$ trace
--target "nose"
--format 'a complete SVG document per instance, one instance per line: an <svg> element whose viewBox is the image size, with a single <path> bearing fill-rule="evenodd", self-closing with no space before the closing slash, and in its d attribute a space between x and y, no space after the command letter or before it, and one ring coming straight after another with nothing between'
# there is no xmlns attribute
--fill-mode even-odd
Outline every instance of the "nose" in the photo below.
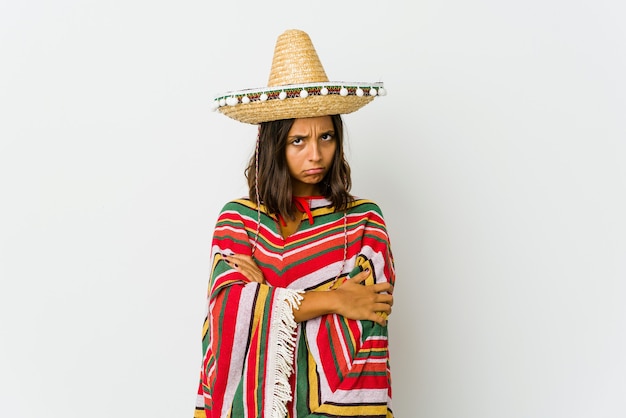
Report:
<svg viewBox="0 0 626 418"><path fill-rule="evenodd" d="M321 160L321 154L319 145L317 141L311 141L310 147L309 150L309 160L312 161L317 161Z"/></svg>

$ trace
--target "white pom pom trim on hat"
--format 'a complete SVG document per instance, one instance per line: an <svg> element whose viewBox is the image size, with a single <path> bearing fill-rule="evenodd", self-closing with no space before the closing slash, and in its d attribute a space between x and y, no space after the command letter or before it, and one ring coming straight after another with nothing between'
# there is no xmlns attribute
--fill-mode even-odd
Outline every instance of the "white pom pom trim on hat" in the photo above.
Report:
<svg viewBox="0 0 626 418"><path fill-rule="evenodd" d="M368 83L322 82L286 85L233 91L217 97L210 105L213 110L216 106L218 111L232 118L243 122L256 124L265 121L298 117L310 117L322 114L339 114L350 113L360 108L378 96L385 96L386 92L382 82Z"/></svg>
<svg viewBox="0 0 626 418"><path fill-rule="evenodd" d="M343 97L352 96L362 97L367 96L385 96L386 92L382 82L370 83L337 83L327 82L325 83L314 83L294 85L289 85L277 87L270 87L229 92L223 95L216 97L220 107L227 106L234 106L240 104L245 104L257 101L263 102L276 99L283 100L294 98L300 98L304 99L311 96L319 96L338 95Z"/></svg>

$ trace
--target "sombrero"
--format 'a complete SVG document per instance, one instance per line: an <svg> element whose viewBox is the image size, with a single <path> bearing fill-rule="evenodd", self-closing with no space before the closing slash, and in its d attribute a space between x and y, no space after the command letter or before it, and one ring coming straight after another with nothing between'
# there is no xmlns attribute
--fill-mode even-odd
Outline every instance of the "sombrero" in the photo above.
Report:
<svg viewBox="0 0 626 418"><path fill-rule="evenodd" d="M382 82L363 83L359 82L330 82L308 34L300 30L291 29L284 32L277 39L268 83L267 87L248 89L228 92L218 96L212 101L212 108L237 121L252 124L284 119L313 117L337 114L346 114L354 112L369 103L377 96L384 96L386 92Z"/></svg>

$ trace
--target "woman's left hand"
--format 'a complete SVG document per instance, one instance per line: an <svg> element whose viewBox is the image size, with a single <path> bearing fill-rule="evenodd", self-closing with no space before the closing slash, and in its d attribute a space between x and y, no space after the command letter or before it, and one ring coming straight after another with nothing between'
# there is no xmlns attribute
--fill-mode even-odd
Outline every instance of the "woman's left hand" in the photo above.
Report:
<svg viewBox="0 0 626 418"><path fill-rule="evenodd" d="M247 278L248 280L262 284L265 284L265 279L262 272L255 262L251 256L236 254L231 255L222 255L224 261Z"/></svg>

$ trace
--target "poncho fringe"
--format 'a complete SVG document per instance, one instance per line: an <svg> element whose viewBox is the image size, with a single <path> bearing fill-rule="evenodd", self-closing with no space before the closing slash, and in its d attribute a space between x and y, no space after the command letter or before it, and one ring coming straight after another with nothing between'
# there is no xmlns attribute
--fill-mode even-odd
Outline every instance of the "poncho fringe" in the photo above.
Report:
<svg viewBox="0 0 626 418"><path fill-rule="evenodd" d="M296 330L297 324L294 318L293 310L299 308L303 291L286 289L280 289L279 308L272 325L276 328L276 344L269 344L268 351L268 359L271 364L268 368L273 375L273 383L268 384L268 397L271 401L267 403L270 410L268 416L272 418L284 418L287 414L286 404L292 399L292 394L289 379L293 372L294 362L294 352L296 345Z"/></svg>

